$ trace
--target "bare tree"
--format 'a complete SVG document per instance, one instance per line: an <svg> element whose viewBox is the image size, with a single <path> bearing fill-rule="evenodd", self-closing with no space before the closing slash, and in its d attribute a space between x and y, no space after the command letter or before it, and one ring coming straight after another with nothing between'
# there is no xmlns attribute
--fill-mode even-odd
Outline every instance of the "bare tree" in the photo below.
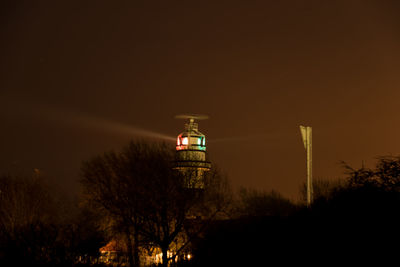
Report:
<svg viewBox="0 0 400 267"><path fill-rule="evenodd" d="M377 158L378 160L376 164L375 169L368 168L364 166L358 169L353 168L349 165L344 162L341 162L346 170L346 174L349 176L349 186L354 188L359 187L366 187L379 189L385 191L396 192L400 192L400 156L382 156Z"/></svg>
<svg viewBox="0 0 400 267"><path fill-rule="evenodd" d="M41 178L37 176L29 177L20 177L2 176L0 179L0 224L1 246L7 252L4 260L12 260L46 264L55 260L55 246L60 230L57 226L57 212L55 208L54 202L49 193Z"/></svg>
<svg viewBox="0 0 400 267"><path fill-rule="evenodd" d="M31 176L24 177L0 176L0 265L9 266L11 262L12 265L43 266L74 265L76 256L94 252L93 248L100 245L102 237L92 227L92 220L89 212L78 213L72 208L73 204L66 199L54 196L43 177L38 172Z"/></svg>
<svg viewBox="0 0 400 267"><path fill-rule="evenodd" d="M132 142L120 153L110 152L84 163L82 170L83 174L82 180L85 190L86 199L107 216L117 225L119 230L124 232L127 240L130 263L139 266L139 247L157 246L162 250L163 265L167 266L169 261L177 255L168 255L173 246L175 252L181 251L187 244L189 240L185 234L188 220L193 217L210 218L223 209L221 193L226 187L220 175L215 171L207 174L204 189L200 190L185 187L185 175L174 168L174 148L158 143Z"/></svg>
<svg viewBox="0 0 400 267"><path fill-rule="evenodd" d="M112 229L111 234L122 234L126 237L128 257L130 266L140 266L137 246L139 242L138 231L139 218L138 214L139 194L140 190L138 187L140 177L135 173L131 173L126 159L123 154L117 154L114 152L110 152L95 158L83 164L82 169L83 176L81 182L84 187L84 198L101 214L103 214L103 226L107 226L108 230Z"/></svg>

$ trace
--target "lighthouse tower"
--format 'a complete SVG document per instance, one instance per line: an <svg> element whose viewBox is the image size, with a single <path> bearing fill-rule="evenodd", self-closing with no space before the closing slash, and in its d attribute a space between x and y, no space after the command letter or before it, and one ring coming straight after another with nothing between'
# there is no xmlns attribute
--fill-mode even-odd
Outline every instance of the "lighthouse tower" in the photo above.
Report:
<svg viewBox="0 0 400 267"><path fill-rule="evenodd" d="M175 118L182 119L188 119L189 121L185 125L185 131L178 135L177 139L175 168L181 171L184 175L185 179L184 183L187 188L200 189L204 188L204 173L210 170L211 166L210 162L207 161L206 152L206 142L205 135L198 131L198 125L195 121L209 118L203 115L179 115Z"/></svg>

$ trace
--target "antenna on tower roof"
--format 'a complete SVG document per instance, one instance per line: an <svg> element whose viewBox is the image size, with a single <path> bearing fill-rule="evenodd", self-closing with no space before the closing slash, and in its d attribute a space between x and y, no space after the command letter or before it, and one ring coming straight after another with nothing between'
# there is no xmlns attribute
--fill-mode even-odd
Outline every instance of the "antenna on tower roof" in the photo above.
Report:
<svg viewBox="0 0 400 267"><path fill-rule="evenodd" d="M189 119L189 122L185 124L185 126L186 130L191 131L198 131L198 123L194 121L197 120L204 120L210 118L206 115L194 114L182 114L174 116L177 119Z"/></svg>
<svg viewBox="0 0 400 267"><path fill-rule="evenodd" d="M196 114L179 114L181 115L177 115L176 114L175 119L189 119L190 121L199 120L205 120L209 118L210 117L206 115Z"/></svg>

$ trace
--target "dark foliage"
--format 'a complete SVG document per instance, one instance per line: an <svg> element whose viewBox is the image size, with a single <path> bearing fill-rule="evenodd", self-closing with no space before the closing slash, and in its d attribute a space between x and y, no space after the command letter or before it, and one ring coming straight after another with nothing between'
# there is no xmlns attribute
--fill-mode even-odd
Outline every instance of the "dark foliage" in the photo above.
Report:
<svg viewBox="0 0 400 267"><path fill-rule="evenodd" d="M382 261L392 259L398 254L393 254L398 248L397 241L400 237L399 216L400 198L398 194L349 189L338 193L330 200L316 203L311 209L303 209L290 217L252 217L226 221L215 223L212 228L198 245L192 265L197 266L229 266L233 265L254 266L263 266L270 264L281 266L296 264L321 265L321 258L323 263L347 263L351 262L359 264L374 260Z"/></svg>
<svg viewBox="0 0 400 267"><path fill-rule="evenodd" d="M1 176L0 182L0 266L74 266L78 255L95 255L102 240L101 234L94 229L89 213L83 213L76 216L67 213L60 207L67 205L52 197L47 187L40 177L15 177Z"/></svg>
<svg viewBox="0 0 400 267"><path fill-rule="evenodd" d="M296 209L296 205L289 200L284 197L276 191L266 192L254 190L243 188L239 189L239 199L232 205L234 206L232 210L231 215L235 217L265 217L269 216L278 217L283 217L291 215Z"/></svg>
<svg viewBox="0 0 400 267"><path fill-rule="evenodd" d="M197 266L231 266L235 265L250 266L284 266L294 264L298 266L303 264L314 266L344 265L353 264L359 266L365 264L378 264L383 267L391 261L397 261L398 241L400 237L400 193L398 189L400 178L399 158L385 157L379 160L375 169L365 169L355 170L347 167L348 175L347 183L341 183L335 187L328 190L329 194L322 194L318 197L310 208L303 207L286 217L278 216L249 216L238 219L215 223L198 245L192 265Z"/></svg>

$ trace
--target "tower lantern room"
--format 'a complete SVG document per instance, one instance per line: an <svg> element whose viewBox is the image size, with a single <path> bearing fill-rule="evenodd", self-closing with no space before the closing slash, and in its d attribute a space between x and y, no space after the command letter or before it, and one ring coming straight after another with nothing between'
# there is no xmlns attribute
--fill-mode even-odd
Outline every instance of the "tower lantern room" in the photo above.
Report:
<svg viewBox="0 0 400 267"><path fill-rule="evenodd" d="M176 156L175 169L179 170L184 174L185 180L185 186L189 188L195 188L199 189L204 188L204 173L210 170L211 166L210 162L207 161L206 152L206 140L205 135L198 130L198 124L195 120L207 119L207 116L191 115L179 115L175 118L190 120L185 125L185 131L178 135L176 145Z"/></svg>

